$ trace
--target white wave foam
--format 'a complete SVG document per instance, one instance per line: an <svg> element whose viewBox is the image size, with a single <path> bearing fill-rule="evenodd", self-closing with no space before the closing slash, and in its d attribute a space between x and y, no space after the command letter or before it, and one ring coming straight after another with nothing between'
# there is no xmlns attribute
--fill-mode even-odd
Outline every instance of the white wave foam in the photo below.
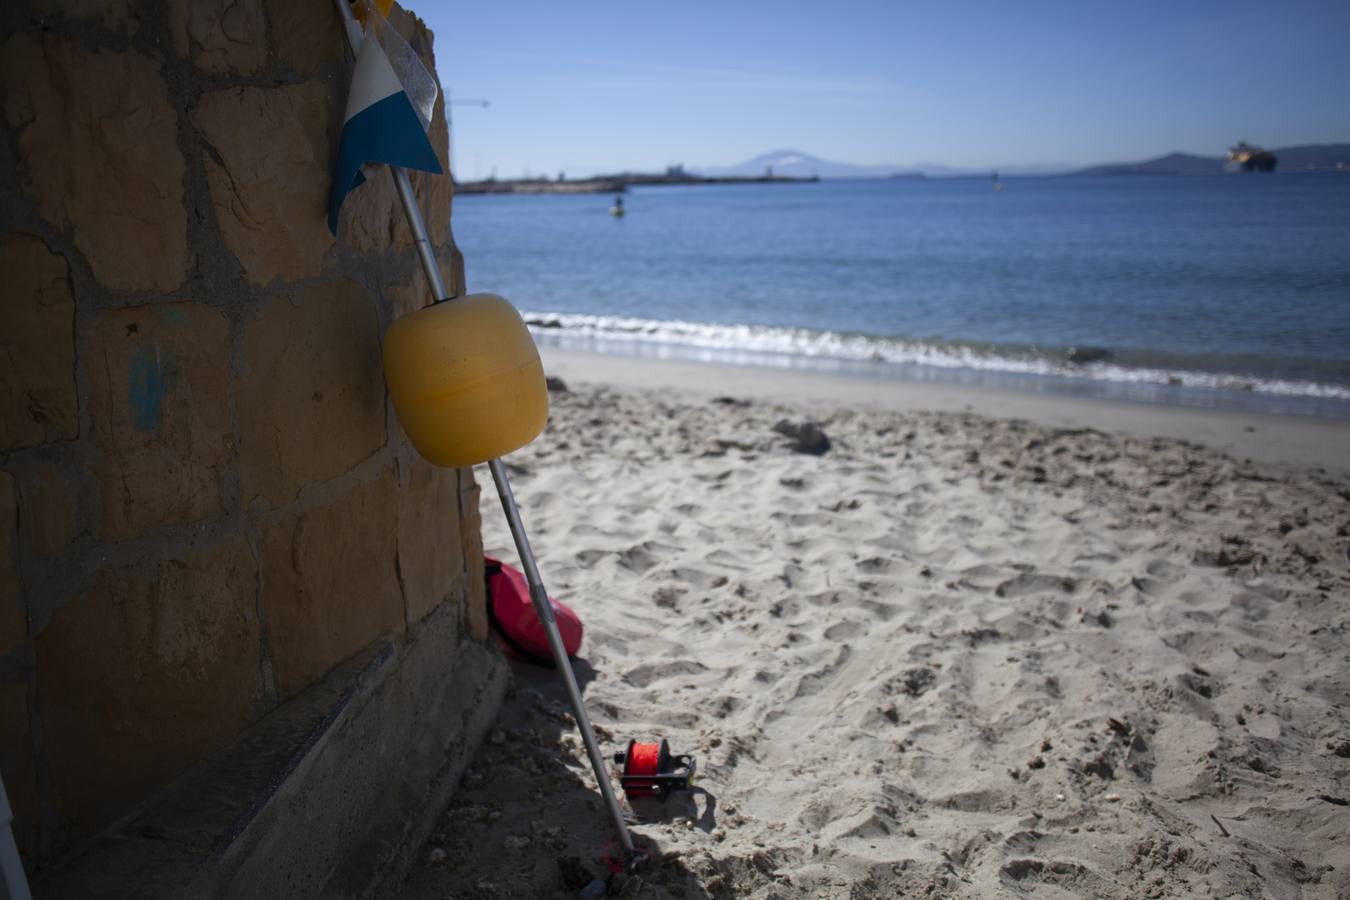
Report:
<svg viewBox="0 0 1350 900"><path fill-rule="evenodd" d="M703 352L706 358L790 367L809 363L846 363L962 369L1012 375L1056 377L1136 384L1149 384L1350 401L1350 387L1302 380L1260 378L1187 369L1129 367L1107 362L1072 364L1030 351L987 350L962 344L898 340L802 329L746 325L723 325L682 321L546 312L522 313L536 336L578 341L628 343L650 347L680 347Z"/></svg>

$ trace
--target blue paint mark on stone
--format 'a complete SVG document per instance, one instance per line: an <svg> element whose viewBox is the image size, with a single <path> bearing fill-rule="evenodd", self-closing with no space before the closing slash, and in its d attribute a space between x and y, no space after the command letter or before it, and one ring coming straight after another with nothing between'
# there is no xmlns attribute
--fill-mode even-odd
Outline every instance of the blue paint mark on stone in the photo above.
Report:
<svg viewBox="0 0 1350 900"><path fill-rule="evenodd" d="M158 430L162 416L162 406L165 395L172 389L176 367L172 359L161 359L160 347L148 341L139 343L131 356L129 368L129 407L133 426L142 431L152 432Z"/></svg>

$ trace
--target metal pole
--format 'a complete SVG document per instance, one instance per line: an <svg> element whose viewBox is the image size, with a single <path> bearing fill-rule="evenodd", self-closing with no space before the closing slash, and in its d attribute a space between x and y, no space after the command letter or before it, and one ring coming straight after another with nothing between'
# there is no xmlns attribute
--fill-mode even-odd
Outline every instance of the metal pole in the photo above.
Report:
<svg viewBox="0 0 1350 900"><path fill-rule="evenodd" d="M631 857L635 849L620 806L609 779L604 759L601 754L558 628L552 606L541 579L502 461L494 458L488 464L529 585L531 600L539 620L544 625L554 660L566 687L576 720L601 792L614 822L624 849Z"/></svg>
<svg viewBox="0 0 1350 900"><path fill-rule="evenodd" d="M435 303L441 303L451 298L445 285L407 172L402 166L389 166L410 228L412 232L416 248ZM346 0L338 0L340 4Z"/></svg>
<svg viewBox="0 0 1350 900"><path fill-rule="evenodd" d="M618 832L622 846L631 861L635 855L635 847L608 775L566 651L513 495L505 469L500 459L493 459L488 464L529 584L532 603L539 619L545 630L557 668L564 681L576 721L601 792ZM402 167L389 166L435 302L445 302L449 296L432 250L422 215L406 171ZM362 33L352 14L347 0L335 0L353 53L358 53Z"/></svg>

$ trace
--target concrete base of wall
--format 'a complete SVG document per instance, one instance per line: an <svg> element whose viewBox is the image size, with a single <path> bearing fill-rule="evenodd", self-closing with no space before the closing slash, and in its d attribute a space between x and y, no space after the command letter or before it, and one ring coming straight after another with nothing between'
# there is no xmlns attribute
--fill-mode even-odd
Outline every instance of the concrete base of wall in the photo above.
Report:
<svg viewBox="0 0 1350 900"><path fill-rule="evenodd" d="M496 647L458 638L458 611L448 602L423 620L414 638L400 642L381 641L343 664L314 686L277 709L218 757L190 771L145 808L115 824L57 870L44 874L33 887L36 898L136 898L171 900L186 898L370 898L391 895L443 810L499 708L511 674Z"/></svg>

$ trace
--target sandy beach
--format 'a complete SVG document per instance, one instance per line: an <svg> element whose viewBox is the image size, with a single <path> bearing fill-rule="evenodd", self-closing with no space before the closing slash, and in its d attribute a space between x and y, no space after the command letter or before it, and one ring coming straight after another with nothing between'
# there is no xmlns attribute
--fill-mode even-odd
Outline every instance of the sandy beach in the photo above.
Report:
<svg viewBox="0 0 1350 900"><path fill-rule="evenodd" d="M507 461L549 592L578 611L588 632L575 668L606 753L659 736L699 760L697 790L666 802L644 801L631 810L635 833L653 856L636 874L610 879L611 897L1347 897L1350 882L1350 423L1221 413L547 351L544 363L569 389L553 393L548 431ZM551 672L519 663L508 703L403 891L407 899L572 897L597 874L612 835L561 690ZM516 559L488 477L479 471L484 540L490 554ZM787 436L809 421L825 433L829 447Z"/></svg>

